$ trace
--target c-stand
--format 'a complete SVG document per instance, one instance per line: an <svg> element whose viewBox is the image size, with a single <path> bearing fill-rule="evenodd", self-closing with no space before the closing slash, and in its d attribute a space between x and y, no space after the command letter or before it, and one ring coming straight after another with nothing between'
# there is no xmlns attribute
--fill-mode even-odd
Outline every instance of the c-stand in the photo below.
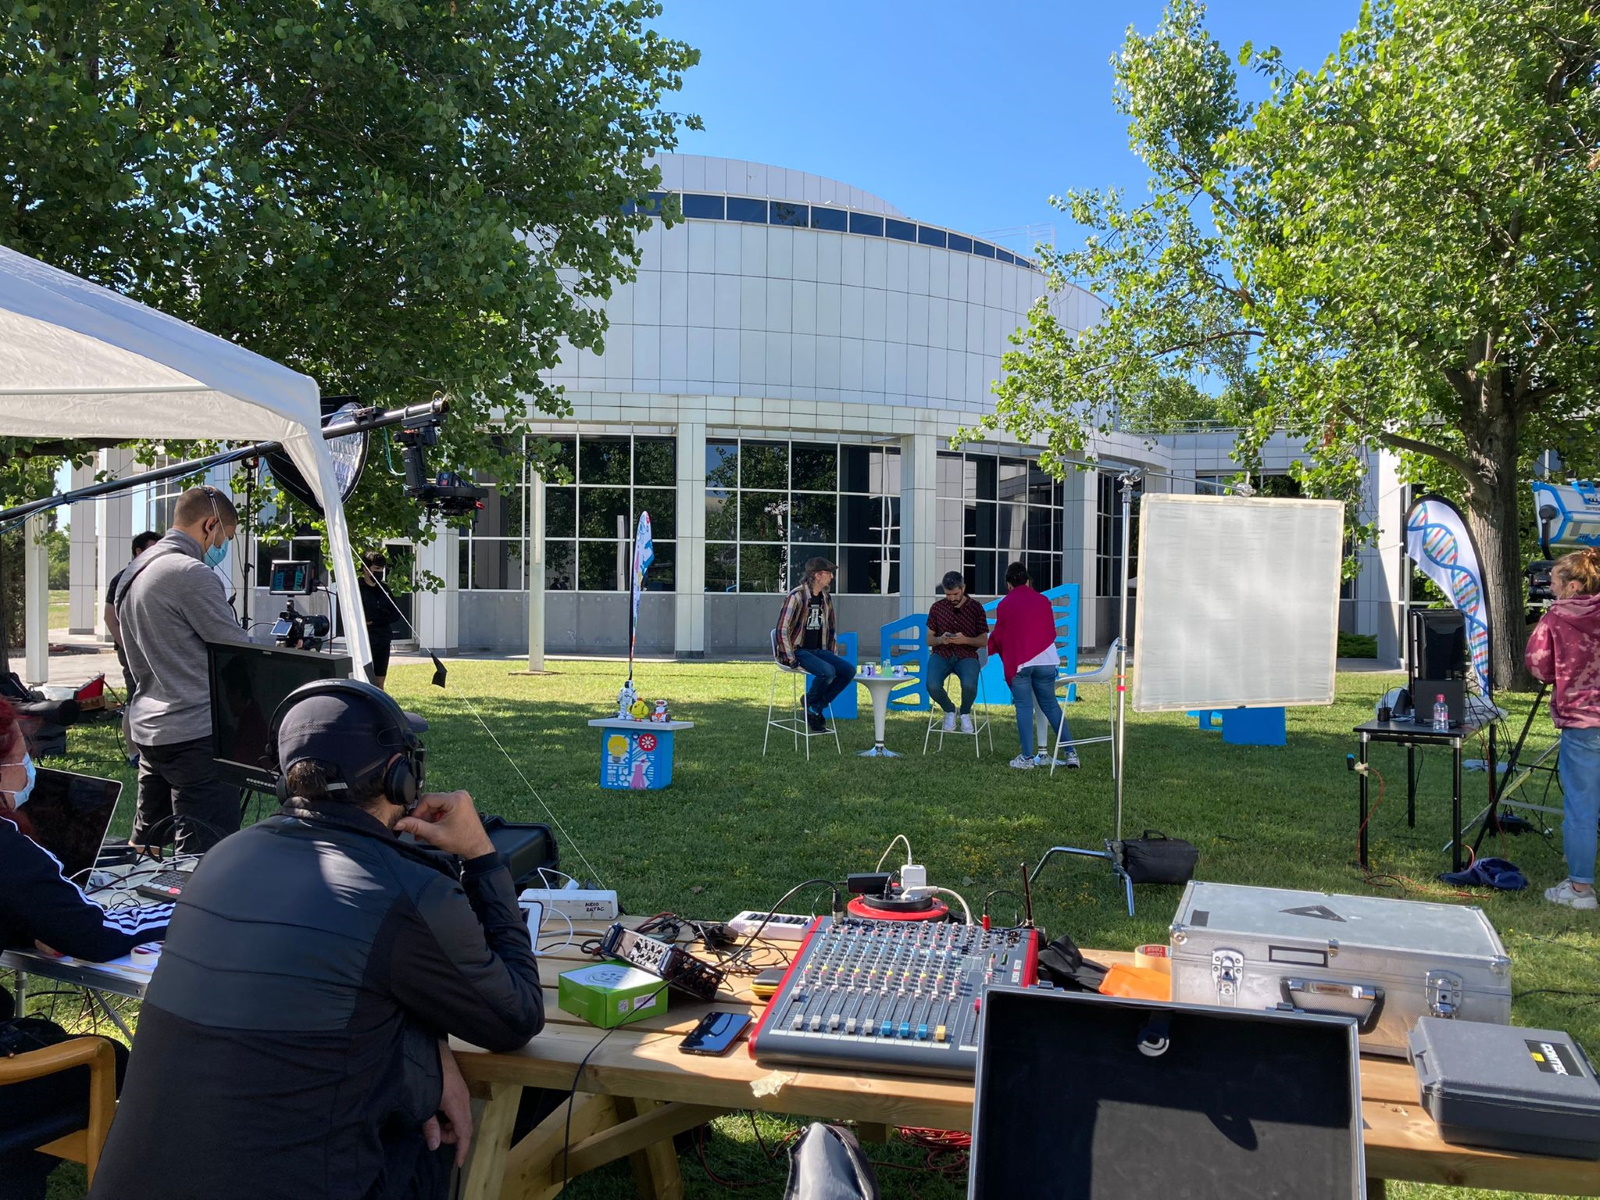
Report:
<svg viewBox="0 0 1600 1200"><path fill-rule="evenodd" d="M1491 801L1467 824L1481 823L1473 847L1475 857L1486 834L1492 829L1498 832L1501 828L1501 808L1513 794L1537 772L1543 772L1555 778L1557 770L1556 764L1546 765L1546 761L1559 752L1559 741L1544 749L1526 766L1522 765L1522 755L1528 735L1542 703L1547 697L1550 685L1542 683L1504 765L1504 783L1491 779ZM1520 810L1561 815L1565 809L1533 804L1517 804Z"/></svg>

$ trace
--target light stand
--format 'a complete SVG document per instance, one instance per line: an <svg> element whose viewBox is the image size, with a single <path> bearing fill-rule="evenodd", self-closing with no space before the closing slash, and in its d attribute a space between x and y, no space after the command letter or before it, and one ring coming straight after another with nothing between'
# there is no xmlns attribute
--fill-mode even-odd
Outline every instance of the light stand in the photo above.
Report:
<svg viewBox="0 0 1600 1200"><path fill-rule="evenodd" d="M1114 718L1112 766L1115 798L1113 838L1105 840L1103 851L1065 846L1054 846L1047 850L1028 877L1028 883L1034 882L1053 855L1061 854L1104 859L1124 884L1129 917L1134 916L1135 908L1132 881L1125 868L1119 851L1122 838L1124 783L1124 741L1127 686L1129 581L1130 577L1131 509L1133 491L1141 478L1141 472L1134 468L1118 476L1121 510L1122 546L1121 545L1118 656Z"/></svg>

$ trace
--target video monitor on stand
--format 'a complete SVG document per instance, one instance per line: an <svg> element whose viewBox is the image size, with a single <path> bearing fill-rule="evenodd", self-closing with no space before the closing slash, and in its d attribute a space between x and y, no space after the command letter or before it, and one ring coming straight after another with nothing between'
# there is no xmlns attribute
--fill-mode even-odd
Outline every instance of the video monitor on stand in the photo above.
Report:
<svg viewBox="0 0 1600 1200"><path fill-rule="evenodd" d="M267 753L271 719L282 701L298 687L313 681L351 676L350 656L277 646L208 643L211 695L213 755L224 780L245 789L271 793L276 792L276 766Z"/></svg>
<svg viewBox="0 0 1600 1200"><path fill-rule="evenodd" d="M1457 610L1414 608L1408 614L1408 665L1409 673L1408 688L1412 701L1414 722L1430 724L1436 698L1442 695L1448 705L1451 726L1460 726L1465 718L1466 700L1467 643L1465 616Z"/></svg>

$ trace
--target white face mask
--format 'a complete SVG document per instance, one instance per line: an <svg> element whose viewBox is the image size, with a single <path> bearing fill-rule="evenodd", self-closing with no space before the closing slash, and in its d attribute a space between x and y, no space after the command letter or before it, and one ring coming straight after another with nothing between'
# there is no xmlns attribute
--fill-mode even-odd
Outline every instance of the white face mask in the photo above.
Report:
<svg viewBox="0 0 1600 1200"><path fill-rule="evenodd" d="M21 766L25 769L26 781L24 786L13 793L13 805L18 808L26 804L36 783L36 766L29 753L25 752L20 764L5 764L11 766Z"/></svg>

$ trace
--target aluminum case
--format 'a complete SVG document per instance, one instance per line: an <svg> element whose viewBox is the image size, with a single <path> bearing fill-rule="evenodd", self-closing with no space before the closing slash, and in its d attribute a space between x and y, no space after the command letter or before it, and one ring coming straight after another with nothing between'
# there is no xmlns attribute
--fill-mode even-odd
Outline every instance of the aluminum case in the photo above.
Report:
<svg viewBox="0 0 1600 1200"><path fill-rule="evenodd" d="M1363 1052L1406 1057L1408 1030L1424 1015L1499 1024L1510 1023L1511 963L1494 928L1478 907L1193 881L1187 885L1171 927L1172 1001L1249 1009L1287 1008L1355 1017Z"/></svg>

